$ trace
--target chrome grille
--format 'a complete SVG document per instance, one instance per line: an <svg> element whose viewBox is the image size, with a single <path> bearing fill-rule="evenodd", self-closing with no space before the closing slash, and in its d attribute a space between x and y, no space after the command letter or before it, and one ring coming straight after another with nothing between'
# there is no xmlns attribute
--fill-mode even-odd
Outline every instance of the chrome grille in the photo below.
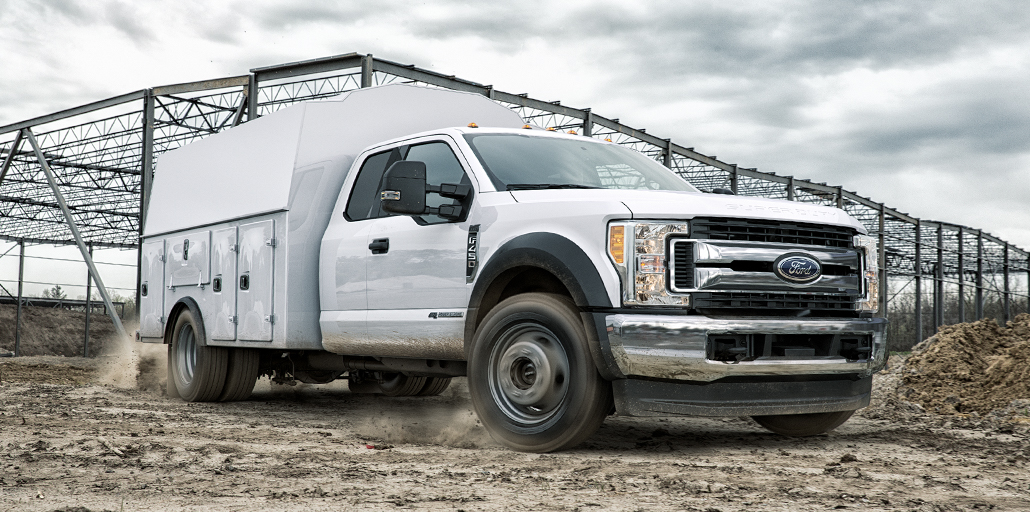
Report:
<svg viewBox="0 0 1030 512"><path fill-rule="evenodd" d="M698 218L690 222L691 238L701 239L781 243L804 246L816 246L840 248L854 248L853 238L857 233L855 229L844 227L794 222L751 219L713 218Z"/></svg>

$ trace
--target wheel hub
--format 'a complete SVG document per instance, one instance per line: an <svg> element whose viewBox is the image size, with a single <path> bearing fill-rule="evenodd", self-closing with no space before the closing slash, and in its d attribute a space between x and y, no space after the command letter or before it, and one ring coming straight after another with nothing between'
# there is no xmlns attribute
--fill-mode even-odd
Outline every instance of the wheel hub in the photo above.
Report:
<svg viewBox="0 0 1030 512"><path fill-rule="evenodd" d="M492 393L506 415L521 422L531 424L546 421L560 409L568 390L569 361L565 352L555 335L542 326L530 324L513 327L495 349L491 370L491 382Z"/></svg>

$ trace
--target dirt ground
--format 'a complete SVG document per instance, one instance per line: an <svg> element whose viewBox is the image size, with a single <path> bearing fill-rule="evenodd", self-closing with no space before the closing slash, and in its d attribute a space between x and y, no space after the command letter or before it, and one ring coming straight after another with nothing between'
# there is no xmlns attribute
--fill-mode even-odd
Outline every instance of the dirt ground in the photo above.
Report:
<svg viewBox="0 0 1030 512"><path fill-rule="evenodd" d="M230 404L184 403L161 395L163 363L158 352L141 355L129 352L97 358L30 357L0 359L0 510L36 511L211 510L599 510L788 511L840 509L941 511L964 510L1030 510L1030 420L1019 415L935 414L901 398L904 360L892 359L890 369L877 377L874 404L831 433L801 440L769 434L747 418L609 418L597 434L575 450L545 455L517 453L494 444L474 416L461 378L441 397L386 398L352 394L342 385L288 387L262 380L251 400Z"/></svg>

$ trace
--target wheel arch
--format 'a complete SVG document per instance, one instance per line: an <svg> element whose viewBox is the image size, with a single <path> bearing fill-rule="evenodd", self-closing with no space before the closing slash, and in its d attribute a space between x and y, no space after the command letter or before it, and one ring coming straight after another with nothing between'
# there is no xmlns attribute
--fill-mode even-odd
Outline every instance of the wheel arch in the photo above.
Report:
<svg viewBox="0 0 1030 512"><path fill-rule="evenodd" d="M470 296L468 312L466 316L464 339L464 352L468 359L476 330L489 311L501 301L519 293L538 292L553 293L569 297L582 312L590 308L610 308L612 305L603 281L594 264L580 246L563 236L553 233L538 232L521 235L510 240L497 249L482 269ZM589 336L596 337L596 330L591 315L582 315ZM600 364L603 359L597 351L595 361L600 371L605 365ZM520 276L534 281L530 283L516 281ZM592 338L591 349L595 353L597 343Z"/></svg>
<svg viewBox="0 0 1030 512"><path fill-rule="evenodd" d="M196 301L191 297L185 297L178 300L172 307L169 313L167 322L165 323L164 336L164 344L171 344L174 333L174 327L177 319L183 310L189 310L196 321L195 326L197 330L197 346L207 346L206 341L206 329L200 308Z"/></svg>

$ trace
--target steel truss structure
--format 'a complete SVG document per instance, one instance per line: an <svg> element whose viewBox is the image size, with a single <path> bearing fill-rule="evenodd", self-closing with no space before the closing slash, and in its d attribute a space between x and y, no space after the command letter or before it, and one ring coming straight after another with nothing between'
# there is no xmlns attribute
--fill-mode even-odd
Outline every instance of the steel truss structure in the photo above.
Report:
<svg viewBox="0 0 1030 512"><path fill-rule="evenodd" d="M759 196L834 206L858 218L880 241L880 279L889 285L879 299L887 315L909 315L915 332L893 333L917 341L942 325L989 316L1005 322L1026 308L1030 284L1030 253L981 230L944 222L918 219L840 187L736 166L590 111L500 91L491 86L356 53L254 69L246 75L145 89L6 126L0 128L0 239L25 244L78 244L106 303L111 303L87 252L87 247L137 248L157 158L159 154L299 102L330 97L354 89L394 83L406 83L478 93L510 108L535 125L608 140L631 147L659 161L702 190L726 188L739 195Z"/></svg>

